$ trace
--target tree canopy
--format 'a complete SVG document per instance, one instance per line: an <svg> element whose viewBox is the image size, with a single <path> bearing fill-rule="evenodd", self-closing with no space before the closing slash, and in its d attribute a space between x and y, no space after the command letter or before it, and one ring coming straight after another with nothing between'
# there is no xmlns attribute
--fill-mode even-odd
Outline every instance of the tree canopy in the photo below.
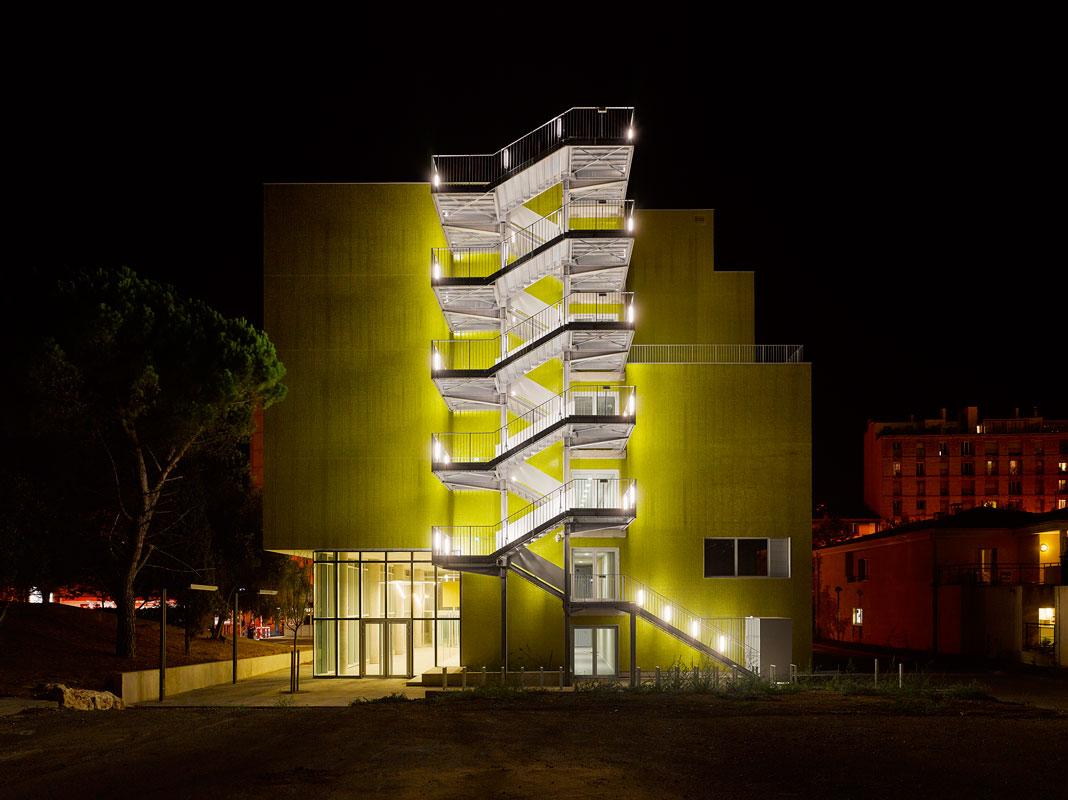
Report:
<svg viewBox="0 0 1068 800"><path fill-rule="evenodd" d="M201 301L181 297L172 287L139 277L127 268L72 271L57 278L34 272L28 290L4 316L8 334L16 341L16 384L7 400L15 412L6 416L6 439L40 446L53 456L53 469L82 469L105 515L84 520L83 535L101 543L114 566L111 589L121 609L117 653L132 656L134 580L164 542L183 510L169 507L175 496L168 485L179 477L178 466L185 455L248 440L256 404L266 408L285 398L284 370L268 337L243 319L227 319ZM64 462L64 442L83 446L87 457L71 463Z"/></svg>

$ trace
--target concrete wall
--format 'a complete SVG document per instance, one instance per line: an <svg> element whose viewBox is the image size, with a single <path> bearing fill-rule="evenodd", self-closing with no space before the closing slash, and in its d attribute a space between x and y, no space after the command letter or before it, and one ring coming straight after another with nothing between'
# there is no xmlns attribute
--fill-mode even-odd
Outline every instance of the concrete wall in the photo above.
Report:
<svg viewBox="0 0 1068 800"><path fill-rule="evenodd" d="M169 697L204 687L231 682L233 677L233 662L229 660L166 668L166 696ZM117 678L114 692L129 704L150 700L159 700L159 669L121 673ZM287 652L274 655L238 659L237 676L239 680L290 667L291 653ZM310 651L305 647L298 651L305 662L310 656Z"/></svg>

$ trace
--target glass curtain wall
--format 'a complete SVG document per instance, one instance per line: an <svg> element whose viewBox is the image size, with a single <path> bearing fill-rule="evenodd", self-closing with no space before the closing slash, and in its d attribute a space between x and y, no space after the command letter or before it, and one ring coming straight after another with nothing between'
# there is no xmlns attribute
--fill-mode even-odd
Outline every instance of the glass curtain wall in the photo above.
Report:
<svg viewBox="0 0 1068 800"><path fill-rule="evenodd" d="M314 580L314 675L318 677L405 676L422 673L436 666L458 666L460 641L460 573L433 566L430 551L321 551L315 553Z"/></svg>

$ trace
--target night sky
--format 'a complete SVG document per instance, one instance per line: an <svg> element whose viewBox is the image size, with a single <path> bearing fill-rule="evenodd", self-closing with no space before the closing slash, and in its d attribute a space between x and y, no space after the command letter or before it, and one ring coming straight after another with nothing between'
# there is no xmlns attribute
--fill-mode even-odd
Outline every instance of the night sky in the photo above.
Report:
<svg viewBox="0 0 1068 800"><path fill-rule="evenodd" d="M1052 60L1039 45L1007 51L953 37L904 33L876 42L860 37L854 45L813 41L800 50L754 49L719 59L703 54L657 59L637 53L615 59L572 56L529 67L502 67L478 47L452 58L428 58L424 39L404 58L353 46L326 58L284 47L281 38L246 41L235 51L226 39L83 48L42 81L15 89L21 134L17 157L29 177L18 197L26 221L15 228L38 264L124 264L143 274L164 279L226 312L262 324L262 182L427 181L431 153L493 152L574 105L634 105L639 131L629 195L643 208L715 208L718 269L756 272L758 343L802 343L813 366L814 501L849 514L861 507L861 439L867 419L923 418L971 404L987 415L1039 412L1052 417L1068 417L1064 388L1067 304L1063 246L1052 246L1063 209L1054 120L1063 92L1048 86Z"/></svg>

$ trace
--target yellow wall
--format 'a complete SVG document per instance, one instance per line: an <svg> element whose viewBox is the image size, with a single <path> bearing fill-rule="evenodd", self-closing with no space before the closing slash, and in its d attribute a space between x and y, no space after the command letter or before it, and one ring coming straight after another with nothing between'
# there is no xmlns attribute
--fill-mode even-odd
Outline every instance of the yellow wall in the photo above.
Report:
<svg viewBox="0 0 1068 800"><path fill-rule="evenodd" d="M498 411L449 415L429 375L429 342L450 335L429 285L429 249L445 243L426 184L294 185L265 187L264 325L289 371L287 401L267 411L265 423L265 542L270 549L426 548L432 525L495 524L500 518L500 497L493 492L448 492L430 471L430 434L439 431L493 431L501 425ZM622 570L701 616L792 616L795 663L806 664L810 656L810 370L808 365L649 365L629 365L626 378L638 391L638 420L625 461L574 460L573 468L615 468L638 481L638 517L625 538L576 540L575 546L619 546ZM713 272L712 211L640 211L629 288L637 292L637 343L753 343L754 332L753 274ZM562 660L563 632L561 603L513 575L509 579L509 649L514 665L557 667ZM701 576L705 536L791 536L793 579L706 579ZM465 574L463 581L462 661L475 669L500 663L500 578ZM691 662L695 655L678 642L639 621L639 664L644 668ZM562 447L554 444L530 463L562 479ZM559 361L530 375L554 391L562 390ZM603 624L620 624L620 668L628 668L628 618L615 616ZM562 565L562 549L549 535L532 549ZM545 283L535 292L554 299L559 285ZM512 496L511 510L526 504Z"/></svg>

